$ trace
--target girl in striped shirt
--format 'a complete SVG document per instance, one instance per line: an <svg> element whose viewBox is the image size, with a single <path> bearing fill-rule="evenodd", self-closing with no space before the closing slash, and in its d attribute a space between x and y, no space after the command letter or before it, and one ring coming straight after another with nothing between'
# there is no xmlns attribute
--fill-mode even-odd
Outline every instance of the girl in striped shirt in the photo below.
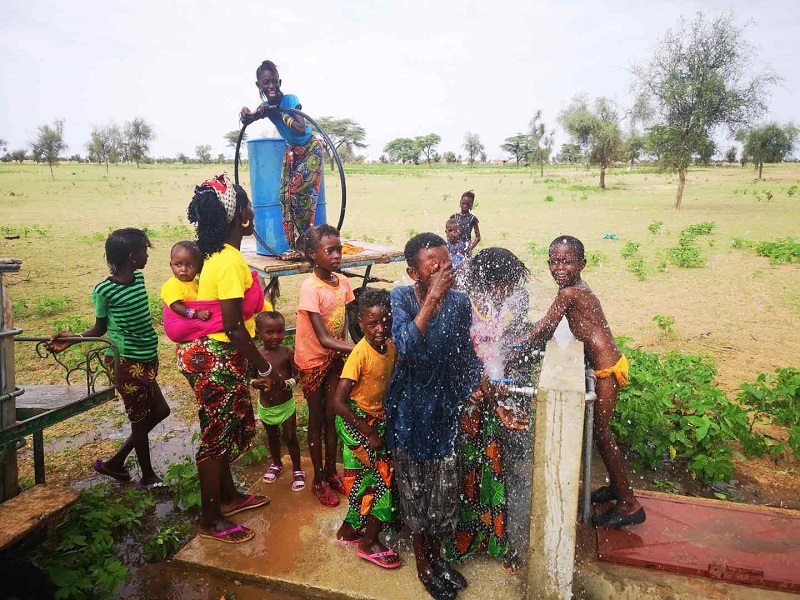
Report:
<svg viewBox="0 0 800 600"><path fill-rule="evenodd" d="M152 246L145 232L135 228L123 228L111 233L105 243L106 258L111 275L95 286L92 295L96 324L82 333L59 332L50 340L51 351L60 352L72 344L60 338L75 337L98 337L106 334L118 347L120 359L117 389L123 401L126 413L131 423L131 434L116 454L107 460L98 459L93 462L93 467L97 472L122 482L130 482L131 476L123 464L131 451L135 451L142 476L136 487L155 489L164 485L152 469L149 446L149 432L169 415L170 410L156 381L158 370L157 335L153 327L142 271L148 260L148 248ZM113 365L113 352L109 349L104 359L107 365Z"/></svg>

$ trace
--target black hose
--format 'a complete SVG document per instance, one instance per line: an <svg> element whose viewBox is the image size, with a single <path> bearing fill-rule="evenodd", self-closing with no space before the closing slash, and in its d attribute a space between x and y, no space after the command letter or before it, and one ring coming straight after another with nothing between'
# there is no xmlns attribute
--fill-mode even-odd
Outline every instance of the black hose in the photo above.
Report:
<svg viewBox="0 0 800 600"><path fill-rule="evenodd" d="M324 130L316 121L306 114L299 110L292 108L282 108L279 110L299 115L312 124L322 136L327 144L336 163L340 177L341 193L341 204L340 213L336 229L340 231L344 221L346 206L346 184L343 166L335 146L332 141ZM234 168L234 181L238 186L239 182L240 147L246 128L255 121L266 117L266 110L262 113L254 113L244 120L238 137L235 151ZM281 255L270 247L254 229L254 235L259 243L267 249L274 256L278 257ZM324 158L323 160L323 171L324 169Z"/></svg>

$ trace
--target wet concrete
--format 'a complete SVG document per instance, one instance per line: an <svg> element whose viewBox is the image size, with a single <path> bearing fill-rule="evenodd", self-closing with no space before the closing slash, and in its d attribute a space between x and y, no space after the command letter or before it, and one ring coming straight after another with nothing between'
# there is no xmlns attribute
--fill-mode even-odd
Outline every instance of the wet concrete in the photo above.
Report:
<svg viewBox="0 0 800 600"><path fill-rule="evenodd" d="M220 573L246 581L257 582L303 595L330 598L391 599L427 597L426 592L418 580L408 539L391 540L389 544L401 554L402 567L392 570L381 569L357 557L355 547L339 545L335 540L335 533L347 511L344 500L336 509L322 507L308 489L298 492L290 491L291 479L287 471L275 484L256 483L250 492L267 494L273 499L268 507L242 513L232 519L253 528L258 536L253 541L240 545L226 544L196 537L176 555L174 562ZM486 558L470 560L461 570L470 582L470 587L458 597L466 599L519 598L523 592L522 576L505 576L498 561ZM313 471L309 459L303 459L303 468L309 476Z"/></svg>

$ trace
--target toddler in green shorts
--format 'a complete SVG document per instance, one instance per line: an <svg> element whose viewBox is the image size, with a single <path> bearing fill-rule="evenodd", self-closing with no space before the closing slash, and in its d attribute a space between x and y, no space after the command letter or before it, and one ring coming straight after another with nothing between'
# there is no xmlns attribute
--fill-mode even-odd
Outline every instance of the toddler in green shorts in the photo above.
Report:
<svg viewBox="0 0 800 600"><path fill-rule="evenodd" d="M294 350L281 344L285 336L285 320L282 314L276 311L265 311L258 314L255 321L256 335L263 345L259 352L274 368L278 376L284 380L284 387L272 388L268 390L261 389L258 405L258 415L266 431L272 463L262 479L269 484L274 483L283 473L281 450L281 432L292 462L293 474L292 491L299 491L305 488L305 478L300 461L300 449L296 433L296 407L292 392L293 387L296 383L297 369L294 363Z"/></svg>

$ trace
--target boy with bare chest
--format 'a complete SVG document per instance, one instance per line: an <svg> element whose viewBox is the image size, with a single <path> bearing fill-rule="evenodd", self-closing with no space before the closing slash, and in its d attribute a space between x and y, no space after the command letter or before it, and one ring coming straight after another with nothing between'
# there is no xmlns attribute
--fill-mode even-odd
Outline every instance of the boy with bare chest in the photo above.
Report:
<svg viewBox="0 0 800 600"><path fill-rule="evenodd" d="M596 389L597 401L594 417L594 436L610 478L611 485L602 487L592 493L592 503L601 503L616 500L615 507L602 514L597 514L592 518L593 525L614 528L643 523L646 518L644 509L635 498L629 482L622 454L611 433L610 424L620 389L628 383L628 360L619 352L599 301L587 284L581 278L581 273L586 265L583 243L571 236L559 236L550 244L548 265L551 273L559 288L556 298L544 317L534 325L526 340L541 343L551 338L562 318L566 316L572 333L584 344L585 356L597 375Z"/></svg>

